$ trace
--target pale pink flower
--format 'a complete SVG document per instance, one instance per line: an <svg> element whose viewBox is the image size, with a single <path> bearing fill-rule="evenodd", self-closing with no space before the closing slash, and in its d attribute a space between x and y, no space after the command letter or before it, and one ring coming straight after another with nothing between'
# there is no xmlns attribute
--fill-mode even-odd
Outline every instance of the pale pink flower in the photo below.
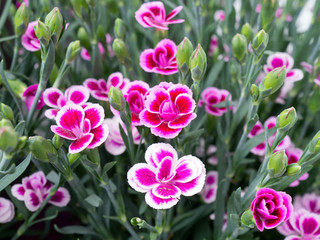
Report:
<svg viewBox="0 0 320 240"><path fill-rule="evenodd" d="M87 102L90 96L88 89L83 86L79 85L74 85L66 89L66 90L64 94L58 89L53 87L46 89L43 93L43 98L46 105L53 108L45 111L45 116L50 119L54 119L61 108L66 105L75 104L84 107L88 104Z"/></svg>
<svg viewBox="0 0 320 240"><path fill-rule="evenodd" d="M259 3L257 4L255 9L256 13L260 13L261 11L261 7L262 7L261 3Z"/></svg>
<svg viewBox="0 0 320 240"><path fill-rule="evenodd" d="M142 4L139 9L135 12L135 17L139 24L146 28L154 28L162 30L168 30L168 25L171 24L180 23L184 22L184 19L180 19L172 20L182 9L184 7L180 6L176 7L173 11L166 15L166 11L164 6L162 2L158 1L153 1L155 2L150 2Z"/></svg>
<svg viewBox="0 0 320 240"><path fill-rule="evenodd" d="M218 37L216 35L212 35L211 38L209 47L208 56L213 56L215 51L219 50L218 49Z"/></svg>
<svg viewBox="0 0 320 240"><path fill-rule="evenodd" d="M175 43L171 40L169 39L162 39L157 45L154 49L147 49L142 52L140 56L140 65L143 70L147 72L152 72L164 75L169 75L174 74L178 72L178 69L176 61L176 55L177 47Z"/></svg>
<svg viewBox="0 0 320 240"><path fill-rule="evenodd" d="M106 34L106 39L107 49L110 57L116 56L115 55L115 54L112 48L112 41L113 39L109 33Z"/></svg>
<svg viewBox="0 0 320 240"><path fill-rule="evenodd" d="M24 101L26 105L28 110L30 110L34 100L38 87L39 84L33 84L35 85L30 85L23 93L22 98ZM36 107L37 110L41 109L44 105L45 104L43 98L43 94L41 94L40 99L39 97L38 103Z"/></svg>
<svg viewBox="0 0 320 240"><path fill-rule="evenodd" d="M80 55L85 61L89 61L91 60L91 56L89 52L86 48L82 48L80 54ZM101 58L103 58L105 54L105 50L102 43L99 42L98 45L99 52L101 56Z"/></svg>
<svg viewBox="0 0 320 240"><path fill-rule="evenodd" d="M120 90L123 90L128 83L130 82L129 79L123 77L122 73L118 72L117 72L110 74L110 75L107 80L101 79L97 80L93 78L89 78L84 81L84 85L90 92L92 96L93 97L98 100L105 101L109 101L108 96L111 86L120 88Z"/></svg>
<svg viewBox="0 0 320 240"><path fill-rule="evenodd" d="M101 106L97 104L93 104L89 105L83 109L83 107L74 104L68 105L61 108L56 117L56 121L57 125L51 125L51 131L63 138L68 139L73 141L69 147L69 153L78 153L82 151L86 148L91 149L95 148L99 146L107 139L109 132L108 126L103 123L104 117L105 117L104 110Z"/></svg>
<svg viewBox="0 0 320 240"><path fill-rule="evenodd" d="M221 116L227 111L227 107L217 107L214 105L224 102L228 96L229 101L231 101L231 97L230 93L226 90L222 89L218 89L214 87L209 87L205 89L204 89L201 94L201 98L198 104L201 108L204 104L205 105L205 109L210 115L217 116Z"/></svg>
<svg viewBox="0 0 320 240"><path fill-rule="evenodd" d="M119 127L119 123L121 125L123 130L127 133L125 125L123 123L119 117L114 116L113 118L105 119L104 122L108 126L109 130L109 135L106 141L105 142L105 147L108 152L113 155L119 155L126 151L126 147L122 138ZM141 137L136 127L132 127L132 132L133 140L134 144L139 144L140 142Z"/></svg>
<svg viewBox="0 0 320 240"><path fill-rule="evenodd" d="M217 10L214 15L214 20L217 21L221 21L221 22L225 20L225 11L223 10Z"/></svg>
<svg viewBox="0 0 320 240"><path fill-rule="evenodd" d="M37 24L37 21L34 21L29 23L25 32L22 36L21 39L21 43L24 48L29 51L34 52L40 50L40 42L38 38L36 37L35 33L34 28Z"/></svg>
<svg viewBox="0 0 320 240"><path fill-rule="evenodd" d="M294 201L294 208L296 209L300 209L302 208L308 211L316 214L320 214L320 196L319 196L314 193L307 193L302 196L299 195L295 196Z"/></svg>
<svg viewBox="0 0 320 240"><path fill-rule="evenodd" d="M204 187L200 193L201 196L205 203L209 204L210 203L214 202L216 199L217 190L218 186L218 172L216 171L211 171L207 172L207 173Z"/></svg>
<svg viewBox="0 0 320 240"><path fill-rule="evenodd" d="M311 74L312 74L313 70L313 66L307 62L303 62L305 61L301 62L300 64L304 69L306 71Z"/></svg>
<svg viewBox="0 0 320 240"><path fill-rule="evenodd" d="M275 228L285 221L289 219L293 212L293 208L291 196L283 192L279 192L269 188L262 188L257 191L255 199L251 203L250 209L253 213L253 217L255 221L257 228L262 232L264 228L269 229Z"/></svg>
<svg viewBox="0 0 320 240"><path fill-rule="evenodd" d="M316 83L316 85L320 86L320 73L315 80L314 78L314 83Z"/></svg>
<svg viewBox="0 0 320 240"><path fill-rule="evenodd" d="M184 156L179 159L176 150L169 144L161 143L157 143L149 146L145 154L145 159L147 163L139 163L134 165L128 172L127 176L129 184L132 188L139 192L146 193L145 198L146 203L153 208L158 209L167 209L177 204L181 196L191 196L200 192L204 186L205 178L205 165L197 158L190 155Z"/></svg>
<svg viewBox="0 0 320 240"><path fill-rule="evenodd" d="M248 135L249 138L252 138L263 133L264 132L264 128L261 122L259 121L257 121L257 122L253 127L249 134ZM265 155L266 143L264 140L263 142L251 149L251 153L252 153L258 156L263 156Z"/></svg>
<svg viewBox="0 0 320 240"><path fill-rule="evenodd" d="M47 180L44 173L40 171L22 179L22 184L16 184L12 186L11 191L12 195L19 200L24 202L28 210L33 212L37 210L45 199L49 193L53 185L49 182ZM59 187L55 194L54 194L48 202L52 204L59 207L64 207L69 203L70 199L70 195L67 189L63 188L64 187Z"/></svg>
<svg viewBox="0 0 320 240"><path fill-rule="evenodd" d="M193 112L195 108L195 102L192 97L192 91L185 85L163 82L158 85L150 89L150 90L147 94L145 102L145 109L140 112L139 117L143 125L151 128L151 133L157 136L169 139L176 137L181 131L185 127L194 119L196 118L196 114Z"/></svg>
<svg viewBox="0 0 320 240"><path fill-rule="evenodd" d="M9 200L5 198L1 197L0 198L0 223L7 223L13 220L14 216L15 216L15 212L13 203Z"/></svg>

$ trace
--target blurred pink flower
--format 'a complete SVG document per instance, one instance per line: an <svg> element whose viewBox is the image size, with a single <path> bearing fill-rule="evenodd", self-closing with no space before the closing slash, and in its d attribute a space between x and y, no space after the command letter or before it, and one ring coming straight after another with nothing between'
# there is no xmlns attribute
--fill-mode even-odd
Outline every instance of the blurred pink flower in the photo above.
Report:
<svg viewBox="0 0 320 240"><path fill-rule="evenodd" d="M214 87L208 87L202 91L200 100L198 104L201 108L204 104L205 105L205 109L210 115L217 116L221 116L227 111L227 107L217 107L214 105L224 102L228 96L229 101L231 101L231 97L230 93L226 90L222 89L218 89Z"/></svg>
<svg viewBox="0 0 320 240"><path fill-rule="evenodd" d="M221 22L225 20L225 11L223 10L217 10L214 14L214 20L217 21L221 21Z"/></svg>
<svg viewBox="0 0 320 240"><path fill-rule="evenodd" d="M213 56L215 51L219 50L218 49L218 37L216 35L212 35L211 38L208 52L208 56Z"/></svg>
<svg viewBox="0 0 320 240"><path fill-rule="evenodd" d="M5 198L1 197L0 198L0 223L7 223L13 220L14 216L15 216L15 212L13 203L9 200Z"/></svg>
<svg viewBox="0 0 320 240"><path fill-rule="evenodd" d="M33 84L35 85L30 85L24 92L22 96L22 98L26 105L28 110L30 110L36 94L38 87L39 84ZM40 98L36 107L37 110L41 109L44 105L45 104L43 98L43 94L41 94Z"/></svg>
<svg viewBox="0 0 320 240"><path fill-rule="evenodd" d="M217 190L218 186L218 172L216 171L211 171L207 172L207 173L204 187L200 193L201 196L205 203L209 204L210 203L214 202L216 199Z"/></svg>
<svg viewBox="0 0 320 240"><path fill-rule="evenodd" d="M110 57L113 57L115 54L112 48L112 41L113 39L109 33L106 34L106 39L107 49Z"/></svg>
<svg viewBox="0 0 320 240"><path fill-rule="evenodd" d="M86 48L82 48L80 54L80 55L85 61L89 61L91 60L91 56L89 52ZM101 56L101 58L103 58L105 54L105 50L102 43L99 42L98 44L98 48Z"/></svg>
<svg viewBox="0 0 320 240"><path fill-rule="evenodd" d="M37 23L37 21L34 21L29 23L25 32L22 36L21 39L21 43L24 48L29 51L34 52L40 50L40 42L38 38L36 37L34 29Z"/></svg>

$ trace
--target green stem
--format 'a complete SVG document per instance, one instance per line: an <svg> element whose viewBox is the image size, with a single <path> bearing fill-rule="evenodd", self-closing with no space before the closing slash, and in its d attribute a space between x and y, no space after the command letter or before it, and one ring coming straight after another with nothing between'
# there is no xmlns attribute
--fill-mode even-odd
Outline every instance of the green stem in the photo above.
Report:
<svg viewBox="0 0 320 240"><path fill-rule="evenodd" d="M156 226L157 232L158 234L157 239L161 239L162 234L163 230L163 222L164 210L157 210L156 221Z"/></svg>
<svg viewBox="0 0 320 240"><path fill-rule="evenodd" d="M15 38L14 47L13 59L12 60L10 70L12 72L14 71L18 56L19 50L19 46L20 40L17 38Z"/></svg>
<svg viewBox="0 0 320 240"><path fill-rule="evenodd" d="M0 34L2 33L2 29L4 25L9 14L10 8L10 7L12 0L7 0L6 2L0 18Z"/></svg>
<svg viewBox="0 0 320 240"><path fill-rule="evenodd" d="M64 60L61 67L60 67L58 75L53 85L53 87L58 88L59 88L63 80L68 72L70 68L70 65L66 62L68 61Z"/></svg>
<svg viewBox="0 0 320 240"><path fill-rule="evenodd" d="M18 38L20 36L18 35L13 35L11 36L0 38L0 43L3 42Z"/></svg>

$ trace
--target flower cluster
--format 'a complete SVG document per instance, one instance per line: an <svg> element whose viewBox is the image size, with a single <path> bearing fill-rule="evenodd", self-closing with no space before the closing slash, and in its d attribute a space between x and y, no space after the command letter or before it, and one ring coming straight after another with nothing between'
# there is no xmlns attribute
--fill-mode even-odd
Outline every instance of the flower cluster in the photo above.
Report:
<svg viewBox="0 0 320 240"><path fill-rule="evenodd" d="M211 171L207 172L207 173L204 187L200 194L202 197L205 203L209 204L210 203L214 202L216 199L217 192L218 186L218 172L216 171Z"/></svg>

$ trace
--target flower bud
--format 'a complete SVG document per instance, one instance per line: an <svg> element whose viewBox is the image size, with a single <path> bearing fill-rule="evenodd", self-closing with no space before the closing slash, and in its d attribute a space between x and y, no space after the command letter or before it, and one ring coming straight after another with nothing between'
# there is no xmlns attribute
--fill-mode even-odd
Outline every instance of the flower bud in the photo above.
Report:
<svg viewBox="0 0 320 240"><path fill-rule="evenodd" d="M114 32L116 37L122 39L124 39L125 34L126 30L125 25L122 19L118 18L115 21Z"/></svg>
<svg viewBox="0 0 320 240"><path fill-rule="evenodd" d="M17 146L18 142L18 135L17 133L12 126L1 126L0 129L0 150L5 152L9 152L13 150Z"/></svg>
<svg viewBox="0 0 320 240"><path fill-rule="evenodd" d="M191 55L193 51L193 46L190 40L186 37L185 37L182 42L178 45L176 56L176 59L178 67L185 75L189 70L190 65L189 63Z"/></svg>
<svg viewBox="0 0 320 240"><path fill-rule="evenodd" d="M57 152L51 141L40 136L35 136L33 137L29 137L29 141L28 139L29 145L29 149L30 151L36 159L46 162L50 162L49 161L56 156Z"/></svg>
<svg viewBox="0 0 320 240"><path fill-rule="evenodd" d="M27 27L29 20L29 16L28 11L24 2L20 5L20 6L16 13L15 12L14 21L15 32L18 36L19 35L23 34Z"/></svg>
<svg viewBox="0 0 320 240"><path fill-rule="evenodd" d="M284 66L271 70L273 71L269 72L261 82L259 86L260 93L261 92L267 92L263 94L262 97L265 97L272 94L278 90L283 84L286 77L286 69Z"/></svg>
<svg viewBox="0 0 320 240"><path fill-rule="evenodd" d="M207 58L205 53L203 49L199 43L197 47L195 50L194 50L190 58L190 65L191 77L194 82L200 82L206 70L207 64Z"/></svg>
<svg viewBox="0 0 320 240"><path fill-rule="evenodd" d="M86 10L88 10L88 6L85 1L86 0L70 0L70 3L71 1L73 11L78 17L82 18L82 10L88 11Z"/></svg>
<svg viewBox="0 0 320 240"><path fill-rule="evenodd" d="M281 150L283 151L279 151L272 154L269 160L267 170L268 168L268 173L270 177L279 177L283 175L286 169L288 163L288 159L286 155L285 150Z"/></svg>
<svg viewBox="0 0 320 240"><path fill-rule="evenodd" d="M51 34L50 30L44 23L39 20L38 19L37 25L34 27L35 33L37 37L43 45L47 46L48 45L51 38Z"/></svg>
<svg viewBox="0 0 320 240"><path fill-rule="evenodd" d="M1 119L0 122L0 127L9 127L13 128L13 126L10 120L6 119Z"/></svg>
<svg viewBox="0 0 320 240"><path fill-rule="evenodd" d="M45 25L49 27L50 30L52 35L54 34L56 35L56 39L54 42L56 43L60 37L62 31L64 26L63 22L63 18L60 12L59 8L56 7L46 16L45 21Z"/></svg>
<svg viewBox="0 0 320 240"><path fill-rule="evenodd" d="M60 149L63 145L64 143L64 139L59 136L58 136L56 133L52 139L52 143L53 145L56 149Z"/></svg>
<svg viewBox="0 0 320 240"><path fill-rule="evenodd" d="M146 222L140 218L139 217L135 217L130 220L130 221L133 226L138 226L140 230Z"/></svg>
<svg viewBox="0 0 320 240"><path fill-rule="evenodd" d="M277 129L287 131L293 127L297 120L297 115L296 111L294 107L293 107L286 109L280 113L277 117L276 124Z"/></svg>
<svg viewBox="0 0 320 240"><path fill-rule="evenodd" d="M25 136L21 136L20 138L19 136L18 143L18 147L17 145L18 149L23 149L26 145L27 141L27 137Z"/></svg>
<svg viewBox="0 0 320 240"><path fill-rule="evenodd" d="M77 36L80 41L81 45L85 47L87 49L91 48L90 47L90 42L89 37L86 31L83 27L81 27L78 29Z"/></svg>
<svg viewBox="0 0 320 240"><path fill-rule="evenodd" d="M7 105L3 103L0 103L0 110L4 118L8 119L13 122L14 120L14 113L12 109Z"/></svg>
<svg viewBox="0 0 320 240"><path fill-rule="evenodd" d="M260 57L262 55L268 44L269 39L269 35L263 30L260 30L254 37L252 41L252 47L256 55Z"/></svg>
<svg viewBox="0 0 320 240"><path fill-rule="evenodd" d="M320 150L320 131L318 131L316 135L313 138L309 146L309 151L313 153L315 152L319 152Z"/></svg>
<svg viewBox="0 0 320 240"><path fill-rule="evenodd" d="M270 24L273 20L275 18L275 14L278 7L278 1L276 0L263 0L261 8L261 13L260 13L262 28L266 30L267 30Z"/></svg>
<svg viewBox="0 0 320 240"><path fill-rule="evenodd" d="M109 99L111 106L115 109L119 111L124 111L126 107L126 101L123 94L119 88L116 88L112 86L111 87L109 94Z"/></svg>
<svg viewBox="0 0 320 240"><path fill-rule="evenodd" d="M241 30L241 34L245 36L248 42L252 41L252 40L254 36L254 35L251 25L249 23L245 23L242 27Z"/></svg>
<svg viewBox="0 0 320 240"><path fill-rule="evenodd" d="M232 42L232 46L234 54L238 61L242 63L245 59L248 53L248 46L246 37L240 34L237 34L233 37Z"/></svg>
<svg viewBox="0 0 320 240"><path fill-rule="evenodd" d="M286 175L289 176L293 176L299 174L300 174L301 170L301 166L297 163L291 163L293 164L288 165L286 169Z"/></svg>
<svg viewBox="0 0 320 240"><path fill-rule="evenodd" d="M129 57L129 53L127 48L123 40L117 38L113 41L112 48L115 54L121 63L124 63L125 59Z"/></svg>
<svg viewBox="0 0 320 240"><path fill-rule="evenodd" d="M67 57L65 57L68 64L69 64L77 57L80 52L81 48L80 50L80 41L78 40L71 42L68 47L67 49L66 56Z"/></svg>
<svg viewBox="0 0 320 240"><path fill-rule="evenodd" d="M259 98L259 89L257 85L253 84L252 83L250 90L250 92L252 99L253 102L257 102Z"/></svg>
<svg viewBox="0 0 320 240"><path fill-rule="evenodd" d="M246 226L252 228L254 228L255 224L255 221L254 220L252 211L251 211L250 208L246 209L244 213L241 216L241 223Z"/></svg>
<svg viewBox="0 0 320 240"><path fill-rule="evenodd" d="M18 98L22 99L22 96L24 92L27 88L27 85L21 81L19 80L17 80L7 79L9 85L13 92ZM0 75L0 85L2 82L2 78Z"/></svg>

